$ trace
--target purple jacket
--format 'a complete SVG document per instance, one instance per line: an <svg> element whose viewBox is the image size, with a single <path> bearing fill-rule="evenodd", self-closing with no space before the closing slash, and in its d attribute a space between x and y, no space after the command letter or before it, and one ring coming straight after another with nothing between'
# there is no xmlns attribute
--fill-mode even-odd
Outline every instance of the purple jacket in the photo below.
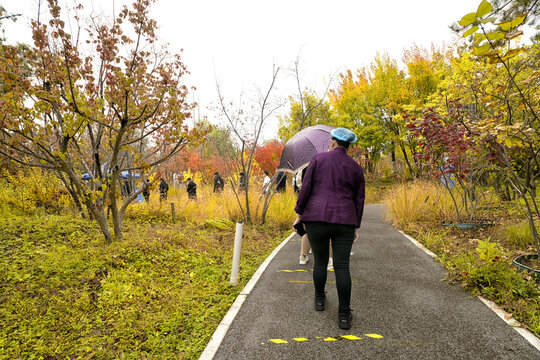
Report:
<svg viewBox="0 0 540 360"><path fill-rule="evenodd" d="M340 224L353 225L360 227L363 212L365 197L365 181L362 167L346 153L345 149L340 146L331 151L316 154L308 166L302 181L302 185L295 209L296 213L300 214L302 221L316 221Z"/></svg>

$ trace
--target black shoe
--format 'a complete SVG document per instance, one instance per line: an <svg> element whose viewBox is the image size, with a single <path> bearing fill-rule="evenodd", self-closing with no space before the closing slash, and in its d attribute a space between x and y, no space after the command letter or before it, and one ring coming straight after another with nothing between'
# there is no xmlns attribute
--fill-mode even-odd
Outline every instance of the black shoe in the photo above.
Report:
<svg viewBox="0 0 540 360"><path fill-rule="evenodd" d="M314 306L316 311L324 311L325 309L325 298L320 298L316 297L314 302Z"/></svg>
<svg viewBox="0 0 540 360"><path fill-rule="evenodd" d="M347 312L341 312L338 314L339 324L339 328L343 330L347 330L351 328L352 314L351 310Z"/></svg>

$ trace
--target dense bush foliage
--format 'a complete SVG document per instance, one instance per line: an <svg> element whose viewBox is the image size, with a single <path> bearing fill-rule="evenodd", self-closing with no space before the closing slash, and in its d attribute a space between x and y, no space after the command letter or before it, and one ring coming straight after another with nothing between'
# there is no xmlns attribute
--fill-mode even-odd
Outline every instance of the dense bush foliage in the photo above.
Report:
<svg viewBox="0 0 540 360"><path fill-rule="evenodd" d="M0 215L7 215L15 213L22 214L32 214L38 211L59 213L60 211L70 209L72 201L68 193L62 185L60 181L53 173L36 169L26 169L14 168L13 172L3 171L0 175Z"/></svg>

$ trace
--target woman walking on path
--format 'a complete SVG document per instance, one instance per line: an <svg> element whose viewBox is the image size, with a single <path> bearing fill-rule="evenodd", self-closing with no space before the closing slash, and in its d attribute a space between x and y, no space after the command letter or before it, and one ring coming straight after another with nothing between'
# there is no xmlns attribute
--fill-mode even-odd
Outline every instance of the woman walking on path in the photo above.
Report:
<svg viewBox="0 0 540 360"><path fill-rule="evenodd" d="M325 310L325 290L330 240L332 246L334 270L339 301L338 318L340 329L350 329L352 317L350 306L351 288L351 280L349 266L350 253L353 242L357 240L357 230L360 226L363 213L365 194L365 181L362 167L347 154L347 150L350 144L356 142L356 135L350 130L343 128L332 129L329 151L315 155L307 168L295 209L299 215L295 223L302 222L305 227L314 256L314 264L313 277L315 289L315 310L320 311Z"/></svg>

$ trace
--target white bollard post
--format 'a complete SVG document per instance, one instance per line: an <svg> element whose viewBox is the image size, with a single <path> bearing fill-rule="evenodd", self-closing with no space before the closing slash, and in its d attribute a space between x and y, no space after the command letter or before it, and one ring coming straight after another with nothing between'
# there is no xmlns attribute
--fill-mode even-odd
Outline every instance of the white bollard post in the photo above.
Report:
<svg viewBox="0 0 540 360"><path fill-rule="evenodd" d="M235 286L237 285L238 281L239 265L240 261L241 245L243 233L243 222L236 222L236 232L235 237L233 254L232 269L231 273L230 282Z"/></svg>

